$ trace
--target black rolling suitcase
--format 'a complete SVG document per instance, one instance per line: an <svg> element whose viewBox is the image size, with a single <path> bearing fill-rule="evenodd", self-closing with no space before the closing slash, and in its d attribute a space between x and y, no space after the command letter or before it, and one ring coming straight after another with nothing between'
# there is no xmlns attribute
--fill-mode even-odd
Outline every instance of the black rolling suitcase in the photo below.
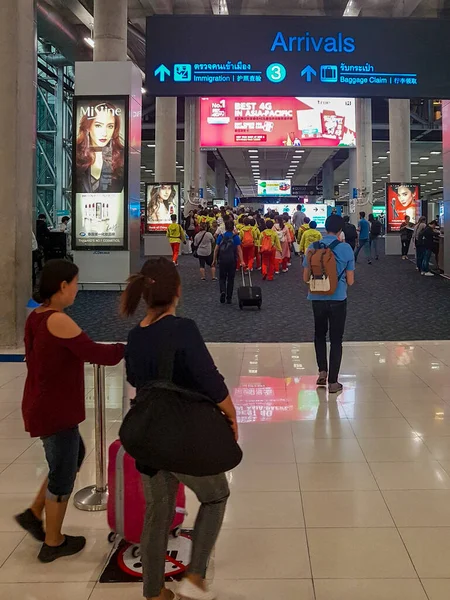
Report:
<svg viewBox="0 0 450 600"><path fill-rule="evenodd" d="M252 286L251 274L248 270L249 284L247 287L245 284L244 268L241 268L242 277L242 281L243 285L238 289L238 295L239 307L241 310L246 307L254 306L261 310L262 300L262 292L261 288L256 286Z"/></svg>

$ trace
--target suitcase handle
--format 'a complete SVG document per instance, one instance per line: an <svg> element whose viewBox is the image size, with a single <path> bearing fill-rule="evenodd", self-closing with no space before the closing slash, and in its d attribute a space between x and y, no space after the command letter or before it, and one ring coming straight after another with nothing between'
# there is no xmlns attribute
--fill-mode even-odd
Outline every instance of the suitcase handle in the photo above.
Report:
<svg viewBox="0 0 450 600"><path fill-rule="evenodd" d="M245 283L244 268L245 267L241 266L242 282L244 287L245 287ZM252 287L252 283L251 274L250 270L248 270L249 282L250 287Z"/></svg>

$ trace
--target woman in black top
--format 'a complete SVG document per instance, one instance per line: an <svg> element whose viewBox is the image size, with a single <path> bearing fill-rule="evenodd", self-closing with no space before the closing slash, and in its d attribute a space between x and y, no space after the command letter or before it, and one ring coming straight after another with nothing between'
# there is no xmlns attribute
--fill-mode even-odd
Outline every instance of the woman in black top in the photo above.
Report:
<svg viewBox="0 0 450 600"><path fill-rule="evenodd" d="M174 316L181 292L180 278L176 267L165 258L147 260L141 272L129 278L128 286L122 298L122 313L128 316L134 314L141 299L147 303L147 315L129 334L126 355L127 380L138 390L147 383L158 378L158 363L167 346L167 339L176 345L173 376L173 382L179 386L205 394L216 403L228 418L237 439L236 412L223 377L219 373L194 321ZM144 596L150 600L171 600L174 596L164 585L164 566L170 525L174 514L177 490L180 481L192 489L201 503L194 530L192 556L187 577L182 582L179 590L180 596L195 600L214 600L214 594L208 590L205 581L206 569L210 555L219 534L223 519L229 491L225 474L208 477L197 477L163 471L155 472L138 463L137 468L141 470L147 507L143 533L141 540L141 552L144 580Z"/></svg>

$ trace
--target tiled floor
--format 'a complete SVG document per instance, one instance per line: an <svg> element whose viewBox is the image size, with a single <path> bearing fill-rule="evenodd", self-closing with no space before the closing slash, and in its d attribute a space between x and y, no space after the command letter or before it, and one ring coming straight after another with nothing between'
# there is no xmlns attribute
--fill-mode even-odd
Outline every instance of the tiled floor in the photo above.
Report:
<svg viewBox="0 0 450 600"><path fill-rule="evenodd" d="M223 529L211 563L210 575L223 600L446 600L450 599L450 342L347 344L340 378L346 389L337 399L328 398L326 392L315 388L316 370L312 345L211 345L211 350L232 391L239 414L241 442L245 453L244 463L229 475L232 492ZM77 557L42 566L36 559L38 545L18 528L11 516L28 505L46 470L40 442L32 440L23 431L20 409L25 365L0 363L0 600L136 600L141 597L141 585L101 585L96 582L110 550L105 513L81 513L71 506L66 520L67 532L88 534L87 549ZM81 427L89 453L77 483L78 488L94 482L92 374L86 367L88 419ZM108 443L116 438L121 411L122 366L108 370ZM188 493L189 525L193 522L197 501Z"/></svg>

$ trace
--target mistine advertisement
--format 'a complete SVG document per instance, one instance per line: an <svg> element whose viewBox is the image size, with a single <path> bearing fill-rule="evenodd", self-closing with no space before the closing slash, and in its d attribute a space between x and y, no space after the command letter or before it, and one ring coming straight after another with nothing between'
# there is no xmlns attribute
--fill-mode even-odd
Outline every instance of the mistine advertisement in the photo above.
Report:
<svg viewBox="0 0 450 600"><path fill-rule="evenodd" d="M75 249L97 248L124 249L126 245L127 162L127 126L128 112L127 99L123 97L74 97L73 187L74 209L75 217L73 221L73 238Z"/></svg>
<svg viewBox="0 0 450 600"><path fill-rule="evenodd" d="M165 232L170 224L172 215L176 215L178 221L180 217L180 184L175 182L170 183L155 183L147 185L146 212L146 231L150 233L153 232Z"/></svg>

